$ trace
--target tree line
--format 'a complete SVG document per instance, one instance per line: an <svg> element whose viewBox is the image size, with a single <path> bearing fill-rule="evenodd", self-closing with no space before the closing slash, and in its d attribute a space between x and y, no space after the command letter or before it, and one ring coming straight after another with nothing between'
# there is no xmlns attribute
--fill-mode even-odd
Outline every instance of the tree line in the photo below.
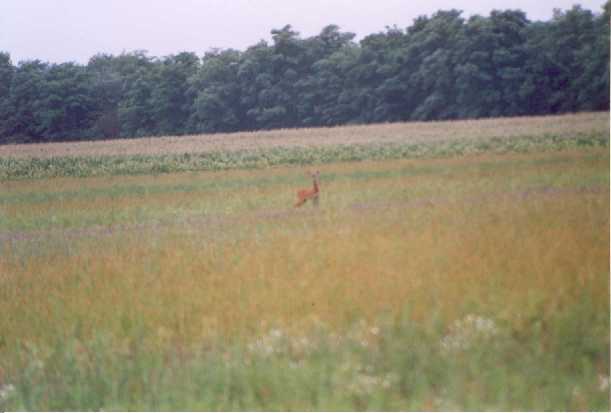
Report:
<svg viewBox="0 0 611 413"><path fill-rule="evenodd" d="M492 11L489 16L473 16L467 19L457 10L440 11L430 16L420 16L406 30L393 26L355 42L355 35L330 24L315 36L303 38L289 25L271 32L271 42L262 41L242 51L230 49L208 51L202 58L189 51L156 59L141 51L113 55L101 54L93 56L86 65L74 63L50 64L39 60L23 61L14 66L8 53L0 53L0 143L58 141L106 138L188 134L415 120L436 120L548 114L609 109L609 41L610 1L599 14L577 6L567 10L555 10L550 21L532 21L520 10Z"/></svg>

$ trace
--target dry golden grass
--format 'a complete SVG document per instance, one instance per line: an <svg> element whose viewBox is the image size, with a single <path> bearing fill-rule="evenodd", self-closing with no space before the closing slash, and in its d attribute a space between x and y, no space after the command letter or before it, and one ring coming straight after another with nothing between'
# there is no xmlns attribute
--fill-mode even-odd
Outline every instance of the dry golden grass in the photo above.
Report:
<svg viewBox="0 0 611 413"><path fill-rule="evenodd" d="M23 222L40 220L49 215L72 213L75 227L96 223L103 228L125 221L126 229L100 237L98 233L67 239L61 225L49 220L37 238L52 244L7 242L0 260L0 281L3 285L0 313L11 315L0 319L0 328L5 338L45 343L77 326L86 334L107 330L120 337L136 325L158 333L160 340L179 345L199 343L212 336L239 337L278 326L299 331L320 321L340 329L355 320L397 315L408 305L414 319L423 319L435 313L445 320L459 319L476 308L479 313L492 314L519 329L534 313L543 318L575 300L584 291L590 291L597 308L607 308L609 297L609 211L608 156L599 150L589 153L495 156L450 160L408 161L331 165L322 171L322 210L292 210L294 183L272 179L302 172L284 167L252 173L241 171L152 177L73 180L57 180L56 191L79 187L108 189L123 183L169 186L209 180L227 182L251 179L249 185L233 188L207 188L185 193L161 192L147 195L125 194L118 198L101 195L70 200L54 199L40 204L11 206L10 216ZM40 189L41 182L32 181L14 189L17 194ZM109 209L127 211L123 221L106 221ZM168 225L159 227L157 218L165 219Z"/></svg>
<svg viewBox="0 0 611 413"><path fill-rule="evenodd" d="M0 145L0 157L29 158L33 157L42 158L70 156L147 155L158 155L207 152L214 151L231 151L277 147L296 147L383 143L417 143L454 140L471 140L495 138L508 139L536 135L572 136L579 133L609 131L609 114L602 112L597 113L584 113L555 116L508 118L438 122L420 122L381 124L361 126L345 126L328 128L297 129L224 134L148 138L19 145Z"/></svg>
<svg viewBox="0 0 611 413"><path fill-rule="evenodd" d="M6 182L0 197L0 410L230 410L399 410L609 410L609 148L593 148L522 154L483 154L450 159L404 160L321 165L321 208L292 208L296 190L311 183L301 168L281 167L248 171L203 172L149 176L38 179Z"/></svg>
<svg viewBox="0 0 611 413"><path fill-rule="evenodd" d="M237 336L281 326L287 330L300 330L315 319L340 328L359 318L374 320L385 314L393 316L409 305L416 320L436 312L448 320L461 318L475 305L481 313L489 313L517 324L527 321L531 310L544 317L573 301L585 287L594 292L595 304L603 309L608 301L608 219L600 215L608 205L608 194L570 194L536 197L517 203L512 196L475 204L459 200L427 208L385 210L384 214L357 212L304 217L293 216L277 221L277 228L259 234L255 222L240 223L247 239L211 242L209 238L170 232L147 241L154 233L126 235L81 244L78 253L34 256L23 262L0 258L0 271L5 291L0 307L3 314L11 314L0 322L5 336L45 343L56 335L69 332L79 323L89 335L95 331L111 331L120 336L125 324L138 324L178 339L180 343L197 343L214 334Z"/></svg>

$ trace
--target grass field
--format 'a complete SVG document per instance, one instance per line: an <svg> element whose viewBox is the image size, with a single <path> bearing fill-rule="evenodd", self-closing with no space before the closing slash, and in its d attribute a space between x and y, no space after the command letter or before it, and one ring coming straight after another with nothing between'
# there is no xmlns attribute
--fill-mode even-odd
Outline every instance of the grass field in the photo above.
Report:
<svg viewBox="0 0 611 413"><path fill-rule="evenodd" d="M0 146L0 181L52 177L79 177L124 175L145 175L176 172L215 171L238 169L256 169L290 165L299 166L351 161L409 159L424 159L494 153L520 153L565 150L589 147L608 147L609 135L609 115L604 113L583 113L559 116L417 123L401 123L376 125L209 135L45 144L11 145Z"/></svg>
<svg viewBox="0 0 611 413"><path fill-rule="evenodd" d="M573 410L609 411L609 397L609 169L608 114L587 114L549 119L518 119L503 124L508 138L489 135L489 121L470 122L471 136L479 136L477 150L447 151L468 141L445 123L427 125L440 136L420 154L373 156L369 146L358 162L342 162L338 153L314 162L306 158L243 170L239 161L233 167L172 173L117 175L110 165L121 155L81 153L70 159L97 159L104 173L75 174L61 170L29 180L5 167L0 195L0 400L0 410ZM296 190L311 184L304 172L311 167L321 170L321 207L292 208ZM12 147L11 162L32 162L28 147ZM396 124L354 130L371 140ZM335 135L332 145L353 145ZM423 148L412 142L392 142L408 148ZM325 134L349 130L340 128L320 131Z"/></svg>

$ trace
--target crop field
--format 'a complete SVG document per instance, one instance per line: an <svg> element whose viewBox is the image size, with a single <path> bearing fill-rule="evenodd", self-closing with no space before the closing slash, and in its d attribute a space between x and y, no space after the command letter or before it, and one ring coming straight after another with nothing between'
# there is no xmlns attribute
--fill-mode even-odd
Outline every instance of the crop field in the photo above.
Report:
<svg viewBox="0 0 611 413"><path fill-rule="evenodd" d="M81 177L117 175L140 175L179 172L264 168L283 165L300 166L348 161L404 159L422 159L491 153L506 153L544 151L609 145L609 115L604 113L583 113L559 116L409 123L273 131L261 132L81 142L0 146L0 180L7 180L70 176Z"/></svg>
<svg viewBox="0 0 611 413"><path fill-rule="evenodd" d="M610 410L609 181L609 114L585 114L560 117L498 120L497 129L488 121L385 125L302 131L307 145L257 143L258 147L156 150L153 143L122 149L121 142L92 142L98 151L63 145L0 147L0 410L575 410L606 411ZM310 187L309 170L320 170L320 205L294 208L297 189ZM263 132L259 139L298 141L300 131ZM247 144L247 135L225 136Z"/></svg>

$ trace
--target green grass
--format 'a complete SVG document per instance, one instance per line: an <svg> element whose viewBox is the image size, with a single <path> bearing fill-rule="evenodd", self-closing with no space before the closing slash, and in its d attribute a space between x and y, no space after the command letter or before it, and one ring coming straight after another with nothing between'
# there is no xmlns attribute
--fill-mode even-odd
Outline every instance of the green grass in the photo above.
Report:
<svg viewBox="0 0 611 413"><path fill-rule="evenodd" d="M501 140L485 147L466 148L437 146L408 147L360 147L275 151L274 167L239 169L253 160L234 158L231 169L198 171L205 156L151 158L138 167L142 175L118 175L106 158L92 166L74 159L30 172L38 179L24 179L30 160L1 162L23 162L23 170L11 169L0 191L0 364L0 410L434 410L472 410L609 411L609 140L599 136L590 140L541 138L507 149ZM304 163L316 163L321 171L321 208L293 209L296 189L309 186ZM195 161L194 171L146 175L146 169L163 160L182 168Z"/></svg>
<svg viewBox="0 0 611 413"><path fill-rule="evenodd" d="M81 340L77 330L71 338L60 339L44 353L33 346L23 348L21 362L23 369L10 395L0 402L0 407L18 410L226 410L377 410L534 410L543 411L574 410L609 411L609 390L603 387L603 376L596 373L601 354L608 350L608 316L594 308L585 293L580 300L546 320L531 319L533 326L528 335L522 336L500 320L485 319L495 323L496 332L488 336L468 329L470 341L465 348L443 346L450 335L459 333L446 327L432 315L423 323L412 322L408 314L374 325L356 323L340 338L323 327L308 336L296 338L280 330L272 330L258 342L245 345L206 341L189 349L176 348L168 351L150 351L145 344L149 331L135 329L130 341L119 347L117 337L99 335L87 341Z"/></svg>
<svg viewBox="0 0 611 413"><path fill-rule="evenodd" d="M41 158L0 158L0 181L4 180L70 176L76 177L157 174L192 171L218 171L222 170L262 168L284 165L323 165L328 163L373 160L412 159L424 159L442 157L450 157L488 153L523 153L539 151L551 151L593 147L609 147L608 132L599 132L582 133L571 136L537 135L508 139L494 138L474 140L453 140L425 143L401 144L374 144L301 147L275 147L229 152L211 152L190 154L150 156L141 155L119 156L92 156Z"/></svg>
<svg viewBox="0 0 611 413"><path fill-rule="evenodd" d="M148 222L174 222L182 218L236 214L281 208L287 204L287 195L292 196L291 189L304 184L303 174L277 174L228 176L224 174L211 175L192 173L177 181L159 182L159 178L149 177L140 181L125 181L119 177L101 181L94 185L70 185L68 189L36 185L30 189L22 184L10 185L21 190L0 192L0 197L5 213L0 215L0 232L7 231L83 228L95 225L102 226ZM527 185L520 184L522 190L552 187L560 188L604 186L608 184L608 176L605 171L586 169L578 176L563 172L563 168L574 164L574 155L548 157L543 154L526 158L499 159L448 165L442 162L413 164L386 169L382 168L347 171L325 171L324 185L370 183L433 176L440 178L438 185L443 185L443 179L450 180L455 173L472 175L477 179L476 184L464 189L476 194L496 190L511 190L514 183L503 176L496 180L486 176L502 170L509 174L523 170L531 172ZM415 183L407 191L385 194L378 189L354 195L352 202L374 202L379 199L403 201L416 197L433 196L439 191L439 187L429 187ZM603 152L591 151L581 156L585 160L599 162L608 156ZM254 190L267 192L265 196L243 200L239 194ZM96 202L110 202L111 208L95 208ZM348 205L351 201L346 197L343 204ZM31 207L39 211L35 214L30 212ZM445 192L457 190L448 187ZM541 169L546 163L551 167ZM174 203L167 200L174 197Z"/></svg>

